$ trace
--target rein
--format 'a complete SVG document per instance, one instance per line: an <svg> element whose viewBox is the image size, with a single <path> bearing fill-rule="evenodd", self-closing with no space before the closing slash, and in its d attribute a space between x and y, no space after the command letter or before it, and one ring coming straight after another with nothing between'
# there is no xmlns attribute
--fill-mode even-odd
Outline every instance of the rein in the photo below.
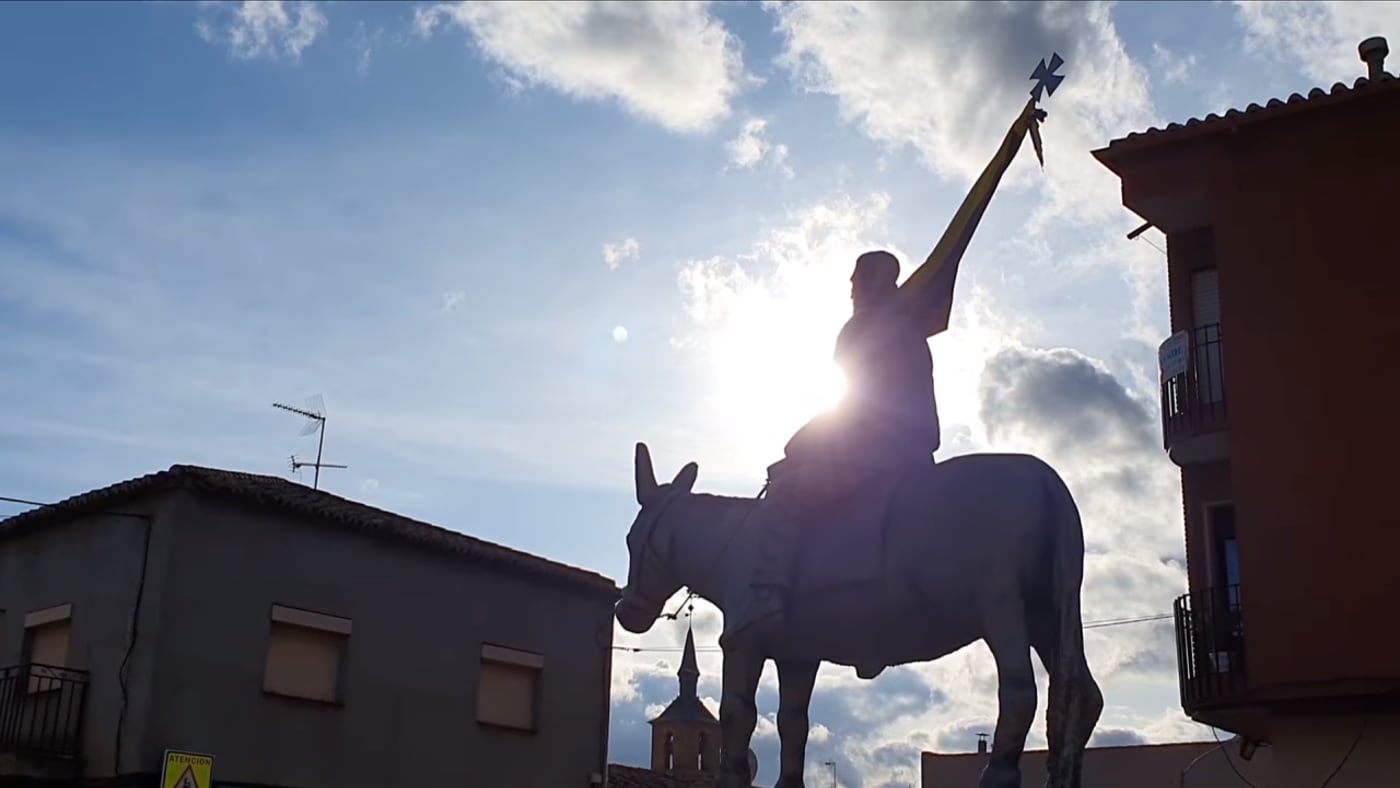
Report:
<svg viewBox="0 0 1400 788"><path fill-rule="evenodd" d="M740 519L721 549L711 561L707 569L713 568L727 553L748 518L753 513L753 508L749 508ZM654 554L660 557L660 551L655 548L652 538L656 527L660 522L666 508L673 501L668 501L658 513L647 534L646 545L648 554ZM695 591L688 591L687 596L670 614L663 613L660 618L675 621L688 603L696 597ZM765 495L772 481L767 481L753 499L755 501L761 500ZM671 545L674 549L674 536Z"/></svg>

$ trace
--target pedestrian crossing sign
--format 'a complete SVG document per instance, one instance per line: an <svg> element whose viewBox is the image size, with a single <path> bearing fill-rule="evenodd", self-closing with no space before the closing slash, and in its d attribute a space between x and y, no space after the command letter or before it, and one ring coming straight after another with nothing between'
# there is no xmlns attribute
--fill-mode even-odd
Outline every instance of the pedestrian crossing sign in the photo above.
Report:
<svg viewBox="0 0 1400 788"><path fill-rule="evenodd" d="M161 781L161 788L212 788L212 771L214 759L212 755L173 750L165 750Z"/></svg>

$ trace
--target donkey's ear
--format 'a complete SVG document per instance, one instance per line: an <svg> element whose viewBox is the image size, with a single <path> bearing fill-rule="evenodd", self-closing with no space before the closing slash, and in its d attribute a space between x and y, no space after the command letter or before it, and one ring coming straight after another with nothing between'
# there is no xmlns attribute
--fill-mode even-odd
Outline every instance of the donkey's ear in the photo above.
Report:
<svg viewBox="0 0 1400 788"><path fill-rule="evenodd" d="M636 494L639 505L644 505L652 499L658 488L649 451L645 443L637 442L635 453L635 462Z"/></svg>
<svg viewBox="0 0 1400 788"><path fill-rule="evenodd" d="M691 492L698 475L698 465L693 461L686 464L678 473L672 483L672 486L687 493Z"/></svg>

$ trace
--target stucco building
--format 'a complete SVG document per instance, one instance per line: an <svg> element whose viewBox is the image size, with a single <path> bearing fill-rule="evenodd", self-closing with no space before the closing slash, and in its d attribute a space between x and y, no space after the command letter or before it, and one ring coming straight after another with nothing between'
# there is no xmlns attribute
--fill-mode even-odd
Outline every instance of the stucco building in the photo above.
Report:
<svg viewBox="0 0 1400 788"><path fill-rule="evenodd" d="M1400 547L1400 511L1395 502L1395 438L1400 435L1400 411L1395 406L1396 293L1400 291L1400 235L1396 231L1396 184L1400 184L1400 82L1384 70L1387 43L1372 37L1358 47L1367 74L1353 81L1116 139L1093 154L1121 179L1123 204L1165 234L1172 334L1160 348L1164 448L1181 470L1190 592L1175 602L1181 702L1191 718L1239 734L1243 753L1268 744L1277 767L1277 786L1365 787L1395 783L1400 770L1400 633L1396 615L1400 586L1394 566Z"/></svg>
<svg viewBox="0 0 1400 788"><path fill-rule="evenodd" d="M0 773L120 779L126 784L151 784L167 748L213 755L215 784L300 788L380 788L400 785L553 788L601 786L605 775L615 583L604 577L269 476L179 465L0 521L0 666L0 751Z"/></svg>

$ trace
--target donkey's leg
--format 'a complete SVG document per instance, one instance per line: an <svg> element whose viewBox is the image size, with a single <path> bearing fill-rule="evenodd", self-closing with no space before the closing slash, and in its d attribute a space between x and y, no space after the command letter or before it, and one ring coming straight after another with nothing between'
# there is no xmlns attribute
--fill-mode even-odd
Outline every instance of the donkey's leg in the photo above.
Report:
<svg viewBox="0 0 1400 788"><path fill-rule="evenodd" d="M756 691L765 660L759 655L739 649L724 649L723 656L720 719L722 744L720 772L717 788L750 788L753 776L749 774L747 754L757 720Z"/></svg>
<svg viewBox="0 0 1400 788"><path fill-rule="evenodd" d="M777 662L780 701L777 719L777 724L781 745L780 774L774 788L805 788L803 777L807 741L810 729L809 706L820 662L801 660L786 660Z"/></svg>
<svg viewBox="0 0 1400 788"><path fill-rule="evenodd" d="M1005 593L984 605L985 639L996 663L998 678L998 715L990 756L979 783L979 788L1019 788L1021 781L1019 763L1037 706L1037 693L1023 599L1020 593Z"/></svg>

